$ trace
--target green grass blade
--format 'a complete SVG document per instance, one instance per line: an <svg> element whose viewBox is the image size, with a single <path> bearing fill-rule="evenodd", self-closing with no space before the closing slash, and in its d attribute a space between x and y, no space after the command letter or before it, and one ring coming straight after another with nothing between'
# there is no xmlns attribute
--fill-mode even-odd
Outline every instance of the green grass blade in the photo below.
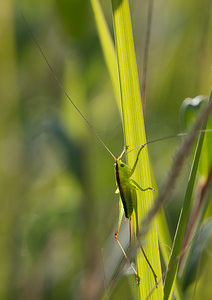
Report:
<svg viewBox="0 0 212 300"><path fill-rule="evenodd" d="M168 266L170 253L172 246L172 241L169 228L167 219L165 213L164 209L161 209L158 213L156 218L159 241L161 253L163 257L164 262L166 267ZM178 300L182 299L182 292L180 283L178 279L177 279L175 283L175 294L176 300ZM154 184L152 185L156 186L156 184L154 181L154 176L152 175L153 180ZM163 275L163 280L165 276L165 272ZM157 193L157 192L158 191L154 192Z"/></svg>
<svg viewBox="0 0 212 300"><path fill-rule="evenodd" d="M175 281L179 261L175 259L178 257L178 256L181 250L182 245L185 232L186 225L189 217L190 210L192 199L192 195L198 166L202 147L205 133L201 133L199 138L198 143L195 154L188 183L181 215L178 222L178 227L175 236L172 253L169 264L170 268L170 270L167 275L164 288L164 299L171 299ZM203 130L206 126L206 123L203 128Z"/></svg>
<svg viewBox="0 0 212 300"><path fill-rule="evenodd" d="M166 217L164 210L163 209L158 213L157 218L157 226L159 238L160 247L163 257L164 261L166 266L168 266L169 260L170 251L172 244L171 238L170 234ZM182 293L180 284L178 279L176 277L175 288L175 296L177 300L178 300L182 299Z"/></svg>
<svg viewBox="0 0 212 300"><path fill-rule="evenodd" d="M186 225L189 217L193 189L196 176L197 169L201 151L203 141L202 134L199 139L199 140L196 152L191 171L189 181L187 188L183 207L182 212L179 219L178 224L177 230L175 236L171 258L169 262L170 268L170 270L167 275L164 288L164 299L169 299L171 298L174 285L177 272L178 264L179 261L177 260L176 259L179 254L181 250L182 245L185 232Z"/></svg>
<svg viewBox="0 0 212 300"><path fill-rule="evenodd" d="M119 82L119 77L118 72L117 61L113 42L105 19L102 10L101 6L98 0L91 0L91 4L93 9L96 23L100 39L101 44L105 59L106 63L113 85L117 101L118 99L119 108L121 108L121 104ZM165 215L162 210L157 217L157 225L160 243L165 263L168 265L169 255L169 248L166 246L169 245L171 249L171 240L169 232L168 226ZM177 299L180 299L179 292L177 294ZM177 291L179 291L178 285L176 285Z"/></svg>
<svg viewBox="0 0 212 300"><path fill-rule="evenodd" d="M120 91L119 78L117 60L113 41L110 34L108 27L101 8L100 4L98 0L91 0L91 4L94 12L94 15L98 31L101 44L106 64L110 75L114 90L117 102L120 110L121 110L121 102Z"/></svg>
<svg viewBox="0 0 212 300"><path fill-rule="evenodd" d="M195 202L192 211L193 215L191 217L190 222L196 219L194 224L193 221L192 231L189 232L190 236L187 235L186 237L188 241L195 241L189 248L186 252L183 257L183 263L180 270L180 274L181 280L183 284L183 288L186 289L188 285L192 283L196 277L195 268L199 261L199 256L201 256L201 251L208 249L207 243L204 239L204 244L200 247L198 244L200 238L199 238L206 223L207 223L207 218L205 223L203 220L204 216L210 202L211 195L212 189L210 187L212 180L212 165L210 170L200 193L200 197L197 197L199 203L198 207ZM205 264L203 262L200 267L202 272L203 272ZM193 249L198 249L199 247L200 251L196 251ZM198 209L198 214L196 213ZM208 222L210 219L208 217ZM191 270L193 271L191 275Z"/></svg>
<svg viewBox="0 0 212 300"><path fill-rule="evenodd" d="M145 134L142 107L140 95L139 84L133 39L130 14L128 2L127 0L112 0L115 36L120 80L123 118L125 139L125 144L132 148L146 142ZM137 257L137 270L141 280L139 288L140 299L145 299L154 285L154 279L150 269L140 251ZM154 223L151 231L147 236L144 242L145 247L144 247L148 257L154 268L159 279L161 275L160 262L157 238L156 228ZM139 161L138 166L135 171L134 179L143 187L147 187L151 186L151 181L147 149L143 148ZM140 221L147 212L153 201L153 195L151 191L143 192L144 193L137 192L138 200L138 218ZM162 299L163 295L162 284L159 284L159 286L152 295L152 299ZM132 151L128 156L128 163L132 166L136 156L136 151Z"/></svg>

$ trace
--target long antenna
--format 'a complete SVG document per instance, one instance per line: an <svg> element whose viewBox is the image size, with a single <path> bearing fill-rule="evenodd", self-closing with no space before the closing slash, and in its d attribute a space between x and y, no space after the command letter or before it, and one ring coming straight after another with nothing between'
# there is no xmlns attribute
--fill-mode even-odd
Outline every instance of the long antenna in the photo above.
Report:
<svg viewBox="0 0 212 300"><path fill-rule="evenodd" d="M152 23L153 5L153 0L148 0L147 6L148 4L147 11L147 18L145 43L143 59L143 69L142 76L141 95L141 99L144 107L145 107L146 99L146 88L147 72L148 62L149 50L151 33Z"/></svg>
<svg viewBox="0 0 212 300"><path fill-rule="evenodd" d="M168 139L179 137L185 136L189 133L185 132L181 132L183 133L180 133L173 135L163 137L150 141L146 142L145 144L139 145L123 154L122 157L126 156L126 155L135 150L141 147L149 144L154 143ZM211 132L212 132L212 129L207 129L203 130L199 130L198 133Z"/></svg>
<svg viewBox="0 0 212 300"><path fill-rule="evenodd" d="M82 113L73 101L69 95L66 91L62 83L59 79L56 73L51 65L48 60L45 54L37 40L34 35L29 24L23 14L22 13L22 17L27 26L28 30L33 41L37 47L41 55L45 61L52 75L60 88L67 98L71 103L79 114L84 120L95 135L100 142L115 160L116 160L116 158L103 141L98 134L94 128L84 115Z"/></svg>

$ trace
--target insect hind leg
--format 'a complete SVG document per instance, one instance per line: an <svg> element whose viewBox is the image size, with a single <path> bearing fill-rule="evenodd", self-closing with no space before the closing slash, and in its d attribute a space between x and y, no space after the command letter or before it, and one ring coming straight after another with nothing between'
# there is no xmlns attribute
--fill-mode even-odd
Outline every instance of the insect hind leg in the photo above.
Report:
<svg viewBox="0 0 212 300"><path fill-rule="evenodd" d="M118 238L119 232L119 226L116 231L115 236L116 241L118 244L122 252L131 268L134 273L136 277L136 283L139 284L140 282L140 278L136 270L133 265L130 261L130 260L125 251Z"/></svg>
<svg viewBox="0 0 212 300"><path fill-rule="evenodd" d="M125 251L118 238L120 226L121 226L121 222L124 214L124 207L123 207L121 199L119 199L119 219L117 228L115 233L115 237L116 241L118 244L127 261L131 267L132 270L136 276L136 283L139 284L140 280L140 279L137 272L134 267L130 261L130 260ZM131 219L130 217L130 224L132 220Z"/></svg>
<svg viewBox="0 0 212 300"><path fill-rule="evenodd" d="M139 232L138 227L137 225L136 234L137 240L140 248L148 265L151 270L154 277L156 289L158 286L157 276L146 254L143 247L142 247L139 237Z"/></svg>

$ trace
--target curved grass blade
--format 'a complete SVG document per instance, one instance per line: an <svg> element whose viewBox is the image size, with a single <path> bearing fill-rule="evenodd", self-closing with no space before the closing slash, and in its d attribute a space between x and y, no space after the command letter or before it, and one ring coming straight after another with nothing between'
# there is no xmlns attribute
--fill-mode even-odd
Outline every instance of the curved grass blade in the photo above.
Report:
<svg viewBox="0 0 212 300"><path fill-rule="evenodd" d="M121 92L123 119L125 139L125 143L131 149L146 142L143 117L142 107L140 95L138 76L137 69L134 46L131 24L129 6L127 0L112 0L115 36L117 55L119 70L119 75L121 88ZM137 271L141 280L139 286L140 299L145 299L151 289L154 285L154 279L150 270L140 250L137 257ZM160 277L161 275L159 254L156 229L155 225L153 225L152 230L145 239L144 243L145 249L149 259L155 270L156 274ZM148 156L146 146L139 160L137 169L136 167L134 178L138 184L144 188L151 186L151 182ZM153 201L153 195L151 190L147 192L137 192L138 201L137 202L137 209L139 224L140 221L147 212ZM163 294L161 283L151 299L161 299ZM136 158L135 150L128 155L127 159L130 166L132 166ZM136 229L136 224L134 224L134 236ZM134 220L136 219L134 214Z"/></svg>
<svg viewBox="0 0 212 300"><path fill-rule="evenodd" d="M94 15L98 31L101 44L104 56L108 70L110 75L114 90L119 109L120 109L121 112L121 104L120 91L119 78L117 60L113 41L110 34L106 21L103 14L102 9L98 0L90 0L94 13Z"/></svg>

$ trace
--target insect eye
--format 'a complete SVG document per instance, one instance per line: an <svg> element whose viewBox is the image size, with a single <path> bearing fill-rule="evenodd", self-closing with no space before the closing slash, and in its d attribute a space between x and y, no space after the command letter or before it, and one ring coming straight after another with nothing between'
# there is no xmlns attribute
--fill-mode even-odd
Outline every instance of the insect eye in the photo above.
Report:
<svg viewBox="0 0 212 300"><path fill-rule="evenodd" d="M122 163L119 165L122 167L124 167L124 164Z"/></svg>

